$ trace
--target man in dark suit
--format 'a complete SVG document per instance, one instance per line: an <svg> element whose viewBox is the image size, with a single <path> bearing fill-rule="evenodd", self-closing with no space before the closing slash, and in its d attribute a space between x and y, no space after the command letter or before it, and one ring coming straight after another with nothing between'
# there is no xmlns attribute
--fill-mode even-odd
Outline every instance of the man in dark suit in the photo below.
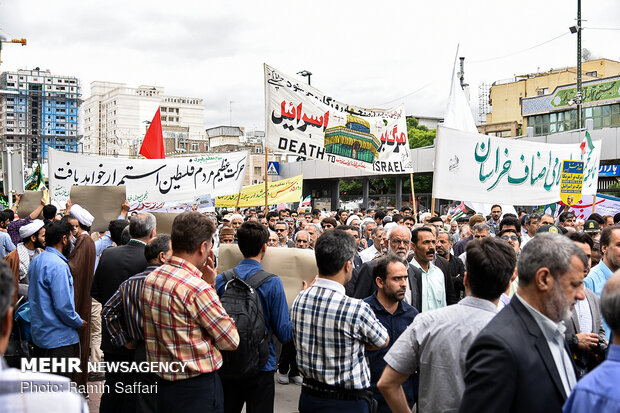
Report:
<svg viewBox="0 0 620 413"><path fill-rule="evenodd" d="M587 260L585 254L577 245L567 238L556 234L537 234L522 250L518 262L519 288L512 300L479 334L468 351L466 362L465 389L460 408L460 412L560 412L563 404L577 380L570 352L563 338L564 328L561 321L570 315L570 310L577 300L584 300L583 275Z"/></svg>
<svg viewBox="0 0 620 413"><path fill-rule="evenodd" d="M569 319L564 320L566 325L565 338L573 357L577 371L577 377L580 378L592 370L602 362L604 357L601 353L599 345L599 337L605 340L605 330L603 325L599 298L589 289L585 287L585 300L578 301L573 309ZM565 236L575 242L584 252L588 260L588 264L585 269L584 276L588 274L591 264L591 256L594 243L590 236L582 232L569 232Z"/></svg>
<svg viewBox="0 0 620 413"><path fill-rule="evenodd" d="M361 299L368 297L378 290L373 275L373 270L377 259L365 263L361 266L356 279L352 278L345 288L347 294L353 297ZM388 236L388 252L398 255L402 259L406 259L409 253L411 238L411 233L406 226L398 226L390 228ZM407 269L408 275L408 286L404 300L409 304L419 310L421 307L421 289L419 285L421 282L421 274L420 270L409 265Z"/></svg>
<svg viewBox="0 0 620 413"><path fill-rule="evenodd" d="M156 219L151 213L139 213L131 218L129 229L131 239L126 245L105 249L102 254L91 285L91 296L99 302L105 304L117 290L121 283L130 277L143 271L148 266L144 253L145 247L149 240L156 236ZM120 413L124 411L135 411L135 403L131 405L133 399L122 393L115 393L116 383L132 384L131 375L124 373L117 373L105 372L105 383L110 392L104 392L101 397L100 412ZM102 329L102 338L101 347L106 362L115 361L125 361L132 362L134 358L134 349L120 348L113 345L106 325Z"/></svg>

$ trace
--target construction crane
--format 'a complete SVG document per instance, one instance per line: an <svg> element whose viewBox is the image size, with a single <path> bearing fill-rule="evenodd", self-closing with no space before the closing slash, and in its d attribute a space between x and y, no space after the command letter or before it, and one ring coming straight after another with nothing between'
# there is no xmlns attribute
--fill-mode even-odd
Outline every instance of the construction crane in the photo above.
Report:
<svg viewBox="0 0 620 413"><path fill-rule="evenodd" d="M2 62L1 57L2 45L3 43L7 43L20 44L23 46L26 46L27 44L27 40L24 38L19 39L15 39L7 40L1 37L0 38L0 65Z"/></svg>

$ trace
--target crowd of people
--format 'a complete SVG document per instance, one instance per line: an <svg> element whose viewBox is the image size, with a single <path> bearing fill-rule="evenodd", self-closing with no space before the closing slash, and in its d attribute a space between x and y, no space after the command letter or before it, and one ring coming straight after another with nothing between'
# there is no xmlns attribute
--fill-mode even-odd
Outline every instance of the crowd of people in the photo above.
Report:
<svg viewBox="0 0 620 413"><path fill-rule="evenodd" d="M22 405L41 412L62 404L62 412L87 411L84 399L97 390L92 383L102 383L100 412L242 412L274 412L276 385L300 385L299 412L410 412L415 405L420 412L485 412L514 411L543 412L620 411L620 393L615 389L620 370L620 216L593 215L579 223L571 211L557 217L532 213L508 214L495 204L487 217L476 214L461 217L424 213L415 216L409 207L398 210L311 211L247 209L233 213L204 214L192 210L177 215L169 235L158 232L156 218L148 212L130 213L127 201L119 207L119 215L104 232L91 231L94 217L88 210L69 201L62 213L44 202L22 219L15 218L20 199L13 208L0 213L0 313L0 405L19 411ZM314 280L300 281L299 292L289 308L281 276L263 270L262 263L270 248L306 249L314 252L318 273ZM79 359L80 371L62 371L55 375L19 371L21 359ZM183 366L177 370L89 372L89 361ZM223 244L236 244L243 257L234 268L218 272L218 257ZM22 383L53 383L57 391L35 392Z"/></svg>

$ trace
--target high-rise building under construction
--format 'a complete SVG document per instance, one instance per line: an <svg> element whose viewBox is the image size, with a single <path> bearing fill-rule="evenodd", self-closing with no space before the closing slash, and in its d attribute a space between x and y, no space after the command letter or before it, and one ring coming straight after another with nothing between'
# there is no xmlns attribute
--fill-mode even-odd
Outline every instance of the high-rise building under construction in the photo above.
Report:
<svg viewBox="0 0 620 413"><path fill-rule="evenodd" d="M8 147L24 149L24 157L25 165L29 166L38 161L42 161L47 158L49 147L71 152L78 152L78 112L80 93L79 81L76 77L52 75L50 71L37 68L31 70L8 71L0 74L0 136L2 149Z"/></svg>

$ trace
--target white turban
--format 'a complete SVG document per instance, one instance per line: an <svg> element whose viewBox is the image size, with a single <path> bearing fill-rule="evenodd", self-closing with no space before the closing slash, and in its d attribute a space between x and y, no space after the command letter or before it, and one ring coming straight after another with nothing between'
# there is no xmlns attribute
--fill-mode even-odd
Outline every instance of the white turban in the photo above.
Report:
<svg viewBox="0 0 620 413"><path fill-rule="evenodd" d="M40 219L36 219L34 220L28 224L23 226L19 229L19 234L22 239L25 239L36 233L44 226L44 222Z"/></svg>
<svg viewBox="0 0 620 413"><path fill-rule="evenodd" d="M71 206L70 212L78 221L82 225L88 227L92 225L94 218L89 212L78 204L75 204Z"/></svg>

